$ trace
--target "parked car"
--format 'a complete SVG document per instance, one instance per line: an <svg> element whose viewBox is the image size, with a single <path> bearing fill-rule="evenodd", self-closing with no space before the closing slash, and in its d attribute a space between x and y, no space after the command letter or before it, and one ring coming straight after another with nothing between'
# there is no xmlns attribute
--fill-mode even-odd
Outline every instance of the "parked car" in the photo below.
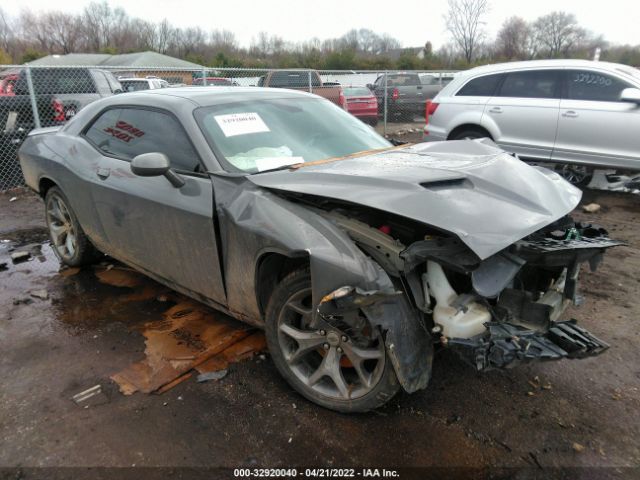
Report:
<svg viewBox="0 0 640 480"><path fill-rule="evenodd" d="M9 74L0 79L0 96L11 96L15 95L13 89L14 91L14 86L18 78L18 74Z"/></svg>
<svg viewBox="0 0 640 480"><path fill-rule="evenodd" d="M76 68L51 68L31 67L31 76L40 125L44 127L59 125L64 123L71 118L82 108L91 102L121 91L121 85L110 72L96 69ZM13 95L0 96L0 161L0 167L15 165L17 161L16 151L28 132L35 126L32 104L27 83L26 70L22 68L11 81Z"/></svg>
<svg viewBox="0 0 640 480"><path fill-rule="evenodd" d="M453 74L444 74L440 73L428 74L418 74L423 87L423 96L427 99L433 99L442 89L442 88L452 81L454 76Z"/></svg>
<svg viewBox="0 0 640 480"><path fill-rule="evenodd" d="M238 86L237 82L227 78L219 77L207 77L203 79L201 76L200 78L196 78L192 80L192 85L199 86Z"/></svg>
<svg viewBox="0 0 640 480"><path fill-rule="evenodd" d="M431 143L396 147L351 115L322 98L303 92L246 87L231 89L196 89L192 87L130 93L94 102L63 127L32 131L18 153L27 185L42 195L53 249L65 265L79 266L99 259L102 252L183 293L264 330L275 367L299 393L322 406L345 412L370 410L388 402L401 387L410 393L428 386L435 343L459 353L477 370L510 367L522 362L593 356L608 346L572 321L559 320L565 305L576 300L580 265L587 261L595 269L607 248L617 245L601 228L574 222L568 215L580 202L581 192L549 170L527 165L487 140Z"/></svg>
<svg viewBox="0 0 640 480"><path fill-rule="evenodd" d="M342 87L337 82L323 82L318 72L314 70L280 70L276 71L270 71L258 80L258 86L262 87L281 88L311 92L324 98L345 109L347 108L346 99Z"/></svg>
<svg viewBox="0 0 640 480"><path fill-rule="evenodd" d="M128 78L118 78L124 92L128 92L144 90L151 90L155 89L166 88L169 86L168 82L164 81L160 79L148 78L140 78L132 77Z"/></svg>
<svg viewBox="0 0 640 480"><path fill-rule="evenodd" d="M386 95L387 113L388 119L396 119L402 121L413 121L415 117L424 115L425 103L428 97L423 91L425 89L417 73L409 72L399 72L379 75L374 83L366 86L373 92L377 99L379 107L379 114L384 115L385 93L385 85L386 87Z"/></svg>
<svg viewBox="0 0 640 480"><path fill-rule="evenodd" d="M367 88L362 86L358 87L351 87L344 87L343 91L346 101L347 111L364 122L374 126L378 123L378 108L376 96Z"/></svg>
<svg viewBox="0 0 640 480"><path fill-rule="evenodd" d="M517 62L479 67L460 74L439 93L428 108L424 139L428 141L468 138L489 137L506 150L531 161L548 161L571 165L563 168L568 178L577 183L586 183L590 175L589 168L600 167L640 170L640 71L631 67L612 63L577 60L543 60L539 61Z"/></svg>

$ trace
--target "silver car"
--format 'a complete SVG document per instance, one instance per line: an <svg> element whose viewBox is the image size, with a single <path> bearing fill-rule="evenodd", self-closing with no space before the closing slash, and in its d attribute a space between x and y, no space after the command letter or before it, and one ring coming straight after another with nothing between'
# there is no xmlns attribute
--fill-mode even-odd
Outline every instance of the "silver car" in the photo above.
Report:
<svg viewBox="0 0 640 480"><path fill-rule="evenodd" d="M564 307L576 299L580 264L587 261L595 268L607 248L617 245L602 229L574 222L569 215L580 200L581 192L549 170L527 165L486 140L395 146L341 108L318 96L284 89L206 87L134 91L91 103L63 127L33 130L18 152L26 183L43 197L52 246L62 262L79 267L108 255L189 296L265 330L274 365L298 392L322 406L345 412L370 410L387 402L401 388L410 393L428 386L435 343L453 349L478 370L510 367L522 362L598 355L608 346L571 321L559 321Z"/></svg>
<svg viewBox="0 0 640 480"><path fill-rule="evenodd" d="M596 166L640 171L640 71L631 67L612 63L577 60L544 60L491 65L475 68L459 75L437 95L429 106L424 135L426 141L451 140L469 138L489 137L506 150L532 161L549 161L581 166L569 170L577 174L584 172L582 178L571 178L578 181L586 179L587 168Z"/></svg>

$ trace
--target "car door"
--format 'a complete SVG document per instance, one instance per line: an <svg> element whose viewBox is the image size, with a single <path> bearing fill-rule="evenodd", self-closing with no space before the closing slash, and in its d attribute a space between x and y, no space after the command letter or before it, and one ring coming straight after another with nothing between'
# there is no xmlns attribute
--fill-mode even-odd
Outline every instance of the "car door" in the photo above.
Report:
<svg viewBox="0 0 640 480"><path fill-rule="evenodd" d="M92 193L100 221L110 246L110 255L156 275L169 282L180 286L222 304L226 304L213 219L213 194L211 181L207 176L198 172L203 170L198 156L177 118L167 111L137 107L118 107L105 110L84 133L85 138L101 153ZM150 177L135 176L130 169L130 161L138 154L160 151L169 157L172 168L186 181L183 187L175 189L164 176Z"/></svg>
<svg viewBox="0 0 640 480"><path fill-rule="evenodd" d="M561 69L539 69L508 72L497 92L487 103L484 110L482 121L483 126L494 134L494 141L507 151L515 153L525 158L550 159L556 137L560 104Z"/></svg>
<svg viewBox="0 0 640 480"><path fill-rule="evenodd" d="M579 69L568 69L566 73L564 90L560 105L560 114L557 140L553 153L554 160L624 168L637 168L640 164L640 109L634 104L620 101L620 93L626 88L638 88L627 81L612 74L597 70Z"/></svg>

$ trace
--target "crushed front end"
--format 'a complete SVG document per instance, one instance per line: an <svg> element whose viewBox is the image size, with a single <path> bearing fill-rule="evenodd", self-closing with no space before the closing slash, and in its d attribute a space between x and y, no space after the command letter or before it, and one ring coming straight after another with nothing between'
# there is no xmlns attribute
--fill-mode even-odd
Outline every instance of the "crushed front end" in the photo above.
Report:
<svg viewBox="0 0 640 480"><path fill-rule="evenodd" d="M587 263L593 272L602 260L605 249L623 244L609 238L605 230L588 224L576 223L567 216L490 257L479 261L456 240L428 239L412 244L402 255L413 269L407 272L408 277L420 275L423 294L423 311L430 312L433 324L432 331L443 346L450 348L479 370L511 367L523 362L592 356L602 353L609 345L576 324L576 320L560 321L561 316L568 305L578 305L583 301L577 288L581 265Z"/></svg>
<svg viewBox="0 0 640 480"><path fill-rule="evenodd" d="M467 362L481 371L497 368L508 368L524 362L586 357L599 354L608 348L607 344L577 324L576 320L561 320L562 314L570 304L579 305L582 300L577 287L581 266L586 263L593 272L602 260L605 250L624 243L610 239L603 228L575 222L568 215L483 260L456 237L436 230L424 231L418 225L409 226L402 219L382 218L368 212L334 210L323 214L348 233L362 250L379 264L393 278L399 294L402 290L419 316L423 329L435 344L454 350ZM352 295L369 305L382 293L369 297L370 293L353 291ZM353 305L350 299L340 310L347 311L346 304ZM390 298L388 291L382 298ZM380 320L373 323L383 325Z"/></svg>

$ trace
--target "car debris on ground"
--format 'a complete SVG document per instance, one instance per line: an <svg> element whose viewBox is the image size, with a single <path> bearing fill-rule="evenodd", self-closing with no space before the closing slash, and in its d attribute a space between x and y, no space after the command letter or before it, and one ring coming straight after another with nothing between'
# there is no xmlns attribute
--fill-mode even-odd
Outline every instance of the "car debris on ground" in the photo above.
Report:
<svg viewBox="0 0 640 480"><path fill-rule="evenodd" d="M600 204L594 203L589 203L591 204L584 205L582 208L584 212L589 213L597 213L601 208Z"/></svg>
<svg viewBox="0 0 640 480"><path fill-rule="evenodd" d="M210 381L216 381L220 380L225 377L228 373L227 369L217 371L213 371L202 373L197 376L196 381L199 383Z"/></svg>
<svg viewBox="0 0 640 480"><path fill-rule="evenodd" d="M31 253L27 251L19 251L17 252L13 252L11 255L11 259L14 264L26 261L31 257Z"/></svg>
<svg viewBox="0 0 640 480"><path fill-rule="evenodd" d="M101 385L97 384L90 388L76 394L71 399L78 405L87 408L91 406L99 405L110 402L108 398L103 391Z"/></svg>
<svg viewBox="0 0 640 480"><path fill-rule="evenodd" d="M35 298L37 298L43 300L47 300L49 297L48 291L44 289L37 289L39 290L34 290L30 291L30 295Z"/></svg>

